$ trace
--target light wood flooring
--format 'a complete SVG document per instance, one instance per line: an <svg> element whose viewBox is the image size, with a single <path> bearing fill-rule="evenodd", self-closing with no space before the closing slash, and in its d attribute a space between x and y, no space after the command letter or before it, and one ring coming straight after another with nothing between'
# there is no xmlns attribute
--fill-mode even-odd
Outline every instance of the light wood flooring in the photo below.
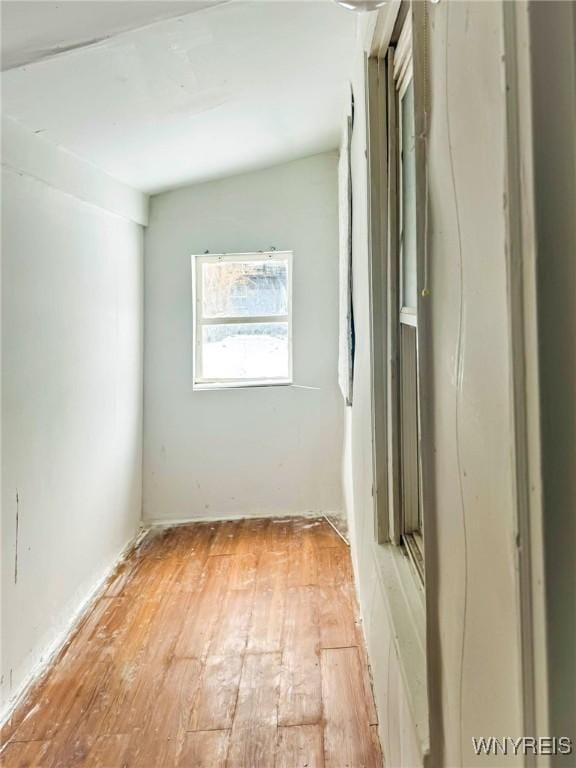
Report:
<svg viewBox="0 0 576 768"><path fill-rule="evenodd" d="M6 768L144 767L165 768L381 768L376 717L361 630L358 621L348 548L325 520L289 519L190 524L151 532L121 564L52 667L13 716L4 731L0 764Z"/></svg>

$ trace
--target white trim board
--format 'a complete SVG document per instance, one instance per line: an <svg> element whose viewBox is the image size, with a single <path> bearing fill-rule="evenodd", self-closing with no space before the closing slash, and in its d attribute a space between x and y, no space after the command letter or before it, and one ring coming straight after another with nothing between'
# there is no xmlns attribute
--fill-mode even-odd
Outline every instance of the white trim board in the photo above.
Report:
<svg viewBox="0 0 576 768"><path fill-rule="evenodd" d="M430 746L427 687L425 593L411 564L400 547L391 544L381 545L374 544L372 549L376 570L379 577L376 581L380 591L392 630L391 635L401 673L406 696L423 758L429 752Z"/></svg>
<svg viewBox="0 0 576 768"><path fill-rule="evenodd" d="M34 687L47 672L84 618L90 612L109 578L119 565L140 542L148 532L146 528L141 526L108 565L104 568L80 603L71 613L70 617L59 625L52 633L53 637L45 646L40 655L38 660L17 690L5 701L0 712L0 728L4 725L10 718L19 705L23 703ZM5 746L3 744L0 754Z"/></svg>
<svg viewBox="0 0 576 768"><path fill-rule="evenodd" d="M248 519L252 520L261 519L268 519L273 520L289 518L303 518L310 519L327 518L328 515L340 516L344 513L330 510L328 511L315 511L307 510L299 512L282 512L271 514L253 513L255 514L219 515L177 518L169 518L165 519L159 518L146 519L142 521L142 525L147 529L158 527L164 527L184 525L195 523L203 523L210 522L214 523L237 520Z"/></svg>
<svg viewBox="0 0 576 768"><path fill-rule="evenodd" d="M311 520L322 519L327 523L347 546L350 547L350 543L345 536L327 516L332 515L335 517L340 517L340 513L327 512L329 513L306 512L304 513L295 513L275 515L240 515L224 516L220 518L209 517L201 518L180 519L175 521L170 521L166 522L157 520L146 523L147 526L146 531L156 528L175 527L195 523L214 523L245 519L256 520L260 519L265 520L284 520L288 518L303 518Z"/></svg>

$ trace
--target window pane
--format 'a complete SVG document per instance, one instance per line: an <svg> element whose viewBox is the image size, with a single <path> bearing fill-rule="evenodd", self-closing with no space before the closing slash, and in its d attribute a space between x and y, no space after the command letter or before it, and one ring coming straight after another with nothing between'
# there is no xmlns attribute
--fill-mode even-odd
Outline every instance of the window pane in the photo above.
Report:
<svg viewBox="0 0 576 768"><path fill-rule="evenodd" d="M206 325L202 327L202 358L203 378L220 380L225 379L236 379L289 378L288 323L255 323L253 324L234 324Z"/></svg>
<svg viewBox="0 0 576 768"><path fill-rule="evenodd" d="M261 261L239 262L222 261L202 264L203 315L207 318L288 315L288 284L287 263L267 259Z"/></svg>
<svg viewBox="0 0 576 768"><path fill-rule="evenodd" d="M416 246L416 199L415 195L416 181L415 147L414 110L414 99L413 82L410 83L401 101L402 131L402 167L401 172L402 194L402 236L401 247L402 269L402 303L404 307L415 308L417 303Z"/></svg>

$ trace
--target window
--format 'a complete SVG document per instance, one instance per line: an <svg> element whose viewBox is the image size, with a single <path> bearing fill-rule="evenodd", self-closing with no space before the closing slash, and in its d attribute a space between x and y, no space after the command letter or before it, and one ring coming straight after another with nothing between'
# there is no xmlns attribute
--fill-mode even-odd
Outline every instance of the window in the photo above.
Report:
<svg viewBox="0 0 576 768"><path fill-rule="evenodd" d="M416 104L414 75L412 31L413 5L407 5L397 18L390 44L376 56L367 59L368 117L370 243L373 460L375 531L378 542L398 544L408 556L422 582L424 578L424 539L420 401L423 382L421 336L419 325L422 303L420 290L425 252L424 217L425 202L422 197L423 148L416 127L423 117Z"/></svg>
<svg viewBox="0 0 576 768"><path fill-rule="evenodd" d="M411 17L409 13L400 35L393 61L394 87L392 95L397 123L391 146L394 155L390 159L390 167L395 168L398 185L395 209L391 213L396 217L398 238L390 256L398 261L395 271L399 283L397 293L399 299L394 320L399 358L399 390L397 394L399 410L398 430L399 450L399 516L397 536L405 547L421 578L424 579L423 554L423 528L421 504L419 404L417 281L417 261L418 249L416 205L416 149Z"/></svg>
<svg viewBox="0 0 576 768"><path fill-rule="evenodd" d="M223 387L289 384L292 380L292 330L291 299L292 253L271 251L266 253L212 254L192 256L192 265L194 308L194 389Z"/></svg>

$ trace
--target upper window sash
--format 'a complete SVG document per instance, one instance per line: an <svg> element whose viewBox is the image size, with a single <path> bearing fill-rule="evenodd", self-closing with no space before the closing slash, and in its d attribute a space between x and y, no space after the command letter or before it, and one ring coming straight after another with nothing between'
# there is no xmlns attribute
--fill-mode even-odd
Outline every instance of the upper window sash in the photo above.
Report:
<svg viewBox="0 0 576 768"><path fill-rule="evenodd" d="M393 73L397 96L397 134L396 138L397 158L399 166L398 193L398 220L400 240L399 244L400 254L399 275L400 322L416 326L416 306L405 302L405 250L407 233L405 229L405 213L403 203L404 177L403 179L404 158L403 135L404 135L403 104L404 98L409 87L413 80L412 23L412 16L408 14L404 23L393 57Z"/></svg>
<svg viewBox="0 0 576 768"><path fill-rule="evenodd" d="M212 325L223 324L244 324L268 322L290 322L291 307L292 251L271 251L269 252L257 252L217 254L209 254L193 255L193 290L195 298L195 323L199 325L208 324ZM202 268L204 264L223 263L236 263L265 262L263 261L276 262L286 264L288 293L287 300L288 312L284 314L273 313L221 316L213 317L204 315Z"/></svg>

